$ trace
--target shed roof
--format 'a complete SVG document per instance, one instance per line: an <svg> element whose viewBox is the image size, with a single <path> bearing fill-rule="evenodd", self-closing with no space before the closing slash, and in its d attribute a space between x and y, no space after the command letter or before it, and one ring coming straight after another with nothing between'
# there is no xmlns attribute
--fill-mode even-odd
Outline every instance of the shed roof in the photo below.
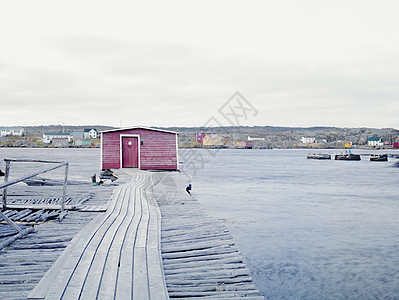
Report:
<svg viewBox="0 0 399 300"><path fill-rule="evenodd" d="M380 141L381 138L379 137L370 137L369 136L368 141Z"/></svg>
<svg viewBox="0 0 399 300"><path fill-rule="evenodd" d="M142 129L156 131L169 133L174 134L178 134L178 132L174 131L172 131L160 129L148 127L139 126L135 126L133 127L124 128L120 128L109 130L101 131L101 133L105 133L112 132L122 131L136 129Z"/></svg>

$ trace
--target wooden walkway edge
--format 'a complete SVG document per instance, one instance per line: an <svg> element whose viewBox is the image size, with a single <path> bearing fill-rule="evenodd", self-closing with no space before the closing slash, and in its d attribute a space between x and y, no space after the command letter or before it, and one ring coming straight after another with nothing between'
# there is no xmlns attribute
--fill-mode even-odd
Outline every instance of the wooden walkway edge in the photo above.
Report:
<svg viewBox="0 0 399 300"><path fill-rule="evenodd" d="M151 175L142 173L134 176L130 182L116 189L106 212L97 216L92 222L76 235L65 250L28 296L29 299L148 299L169 299L166 287L160 247L161 219L159 208L150 196L150 189L152 185Z"/></svg>

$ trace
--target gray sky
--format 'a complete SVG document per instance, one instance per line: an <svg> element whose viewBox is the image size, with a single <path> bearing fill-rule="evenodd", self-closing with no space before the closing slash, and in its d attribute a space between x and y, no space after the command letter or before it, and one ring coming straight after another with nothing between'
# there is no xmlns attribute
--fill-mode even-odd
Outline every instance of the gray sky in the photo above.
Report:
<svg viewBox="0 0 399 300"><path fill-rule="evenodd" d="M312 0L253 0L247 1L225 0L170 0L166 1L78 0L59 1L49 0L0 0L0 126L66 124L74 125L97 124L116 126L202 126L238 90L258 111L257 115L248 118L242 125L373 127L399 127L399 1L339 0L332 1Z"/></svg>

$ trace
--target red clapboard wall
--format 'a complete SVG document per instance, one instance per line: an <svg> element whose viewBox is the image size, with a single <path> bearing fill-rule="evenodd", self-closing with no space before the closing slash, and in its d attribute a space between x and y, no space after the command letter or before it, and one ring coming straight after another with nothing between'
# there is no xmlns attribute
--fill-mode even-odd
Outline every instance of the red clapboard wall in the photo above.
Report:
<svg viewBox="0 0 399 300"><path fill-rule="evenodd" d="M141 127L134 127L132 128L118 129L105 131L101 132L101 161L102 169L118 169L124 167L137 167L141 169L168 170L178 170L177 132Z"/></svg>

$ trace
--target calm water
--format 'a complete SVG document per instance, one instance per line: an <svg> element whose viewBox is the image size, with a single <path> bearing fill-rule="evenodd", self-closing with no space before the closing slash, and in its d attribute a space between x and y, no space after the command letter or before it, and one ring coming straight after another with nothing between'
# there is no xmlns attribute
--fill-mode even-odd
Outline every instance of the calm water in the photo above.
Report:
<svg viewBox="0 0 399 300"><path fill-rule="evenodd" d="M306 160L307 150L221 150L213 157L208 155L209 163L193 178L193 194L211 214L223 221L230 230L243 255L258 288L266 299L399 299L399 168L391 167L395 159L390 158L390 162L371 162L365 157L360 161ZM341 151L329 151L336 154Z"/></svg>
<svg viewBox="0 0 399 300"><path fill-rule="evenodd" d="M0 169L5 172L5 165L4 158L11 159L31 159L57 161L69 161L69 167L68 178L72 180L86 180L90 182L91 176L96 173L98 177L100 170L100 149L89 149L49 148L0 148ZM13 179L51 166L51 165L40 163L28 163L12 162L11 164L10 179ZM39 176L55 179L56 178L63 178L64 174L64 168L63 167L45 174Z"/></svg>
<svg viewBox="0 0 399 300"><path fill-rule="evenodd" d="M230 230L243 255L258 288L267 299L399 299L399 168L392 168L393 159L389 162L370 162L365 158L358 162L328 160L324 161L306 159L307 151L297 150L221 150L206 158L210 161L193 177L193 194L211 214L223 221ZM99 149L28 149L0 148L0 169L4 170L4 158L17 158L59 160L68 160L70 164L69 178L77 180L90 180L90 176L99 172ZM14 164L11 175L16 176L38 167L24 164ZM64 170L54 171L56 176L62 177ZM205 157L209 151L199 150Z"/></svg>

